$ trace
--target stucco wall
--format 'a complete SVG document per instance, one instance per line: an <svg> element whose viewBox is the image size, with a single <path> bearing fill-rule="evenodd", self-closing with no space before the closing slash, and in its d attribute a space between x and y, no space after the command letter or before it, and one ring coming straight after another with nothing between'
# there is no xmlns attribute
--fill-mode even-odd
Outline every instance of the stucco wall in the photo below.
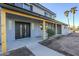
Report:
<svg viewBox="0 0 79 59"><path fill-rule="evenodd" d="M44 15L44 10L41 9L33 5L33 12L40 13L38 14Z"/></svg>
<svg viewBox="0 0 79 59"><path fill-rule="evenodd" d="M65 35L66 35L70 33L70 29L69 31L68 26L62 25L62 34Z"/></svg>

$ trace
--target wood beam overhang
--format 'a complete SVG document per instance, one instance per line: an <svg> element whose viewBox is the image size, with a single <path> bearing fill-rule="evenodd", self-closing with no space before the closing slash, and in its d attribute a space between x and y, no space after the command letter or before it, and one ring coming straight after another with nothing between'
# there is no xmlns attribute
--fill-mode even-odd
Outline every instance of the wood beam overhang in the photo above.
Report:
<svg viewBox="0 0 79 59"><path fill-rule="evenodd" d="M46 38L46 25L45 27L46 24L44 20L43 22L43 40L47 39Z"/></svg>
<svg viewBox="0 0 79 59"><path fill-rule="evenodd" d="M0 12L1 12L1 36L2 48L2 54L5 55L6 55L7 50L6 43L6 13L2 8Z"/></svg>
<svg viewBox="0 0 79 59"><path fill-rule="evenodd" d="M26 17L33 19L39 20L42 21L44 20L45 22L54 23L56 23L54 21L46 20L45 19L34 16L26 14L19 12L7 9L3 8L3 10L7 13L8 13L21 16Z"/></svg>

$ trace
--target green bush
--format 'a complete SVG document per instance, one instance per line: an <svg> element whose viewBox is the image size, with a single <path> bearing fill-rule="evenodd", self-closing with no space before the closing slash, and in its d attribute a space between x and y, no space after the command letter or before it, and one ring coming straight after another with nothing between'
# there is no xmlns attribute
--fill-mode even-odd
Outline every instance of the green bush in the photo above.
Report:
<svg viewBox="0 0 79 59"><path fill-rule="evenodd" d="M47 29L47 31L46 31L48 34L48 38L52 36L53 35L55 35L55 31L52 29Z"/></svg>

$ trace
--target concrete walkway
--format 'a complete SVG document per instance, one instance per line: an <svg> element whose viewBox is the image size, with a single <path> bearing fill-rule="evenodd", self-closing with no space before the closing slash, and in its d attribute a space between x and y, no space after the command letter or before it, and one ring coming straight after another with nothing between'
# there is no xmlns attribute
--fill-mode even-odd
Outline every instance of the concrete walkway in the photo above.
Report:
<svg viewBox="0 0 79 59"><path fill-rule="evenodd" d="M39 42L42 41L42 38L28 38L28 39L25 38L25 39L22 40L14 40L14 41L10 41L10 43L7 42L7 49L9 52L10 50L14 50L18 48L20 48L26 46L29 50L31 50L33 54L35 54L36 56L63 56L64 55L58 52L54 51L54 50L50 49L38 43ZM0 54L2 54L2 52ZM1 46L0 46L1 47ZM1 49L1 48L0 49Z"/></svg>
<svg viewBox="0 0 79 59"><path fill-rule="evenodd" d="M19 48L24 47L27 45L29 46L41 41L43 40L40 38L24 38L22 39L15 40L9 41L7 43L7 51L9 51L14 50ZM2 54L1 45L0 46L0 56Z"/></svg>
<svg viewBox="0 0 79 59"><path fill-rule="evenodd" d="M34 44L30 46L27 46L29 50L30 49L32 52L33 53L37 56L64 56L64 55L54 50L48 48L38 43Z"/></svg>

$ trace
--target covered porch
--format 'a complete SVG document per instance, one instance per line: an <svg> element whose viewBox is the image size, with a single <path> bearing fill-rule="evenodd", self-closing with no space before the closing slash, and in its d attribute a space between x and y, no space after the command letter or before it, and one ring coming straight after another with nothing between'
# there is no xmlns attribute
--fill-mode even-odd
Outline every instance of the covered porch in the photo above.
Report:
<svg viewBox="0 0 79 59"><path fill-rule="evenodd" d="M36 17L36 16L29 15L24 13L18 12L12 10L8 10L8 9L1 8L0 14L1 14L1 45L0 45L0 51L3 55L5 55L7 51L13 50L14 49L27 45L26 44L29 46L29 45L34 44L35 42L39 42L40 40L45 40L47 36L46 36L46 23L51 23L52 25L53 23L55 24L54 22L48 20L46 20L42 18ZM7 23L7 14L9 14L9 18L11 14L15 15L14 18L16 18L15 16L25 17L25 18L30 18L29 20L32 20L36 22L37 21L38 24L39 22L42 23L42 34L40 34L41 37L38 37L39 35L37 37L30 37L30 38L22 38L22 40L18 39L18 40L15 40L15 31L13 31L13 34L12 31L7 31L8 28L7 28L7 25L8 23ZM57 26L55 27L56 28L55 32L57 34ZM39 27L38 27L37 30L40 30L38 28L40 28L40 24ZM35 32L32 34L31 35L35 35L35 34L34 34ZM11 33L12 35L9 34L9 35L6 34ZM31 29L31 33L33 29ZM40 31L38 31L36 33L40 32ZM12 37L12 38L9 38L9 37ZM10 39L13 39L13 40L10 40ZM13 24L12 26L14 26ZM12 35L14 35L13 37ZM20 19L20 18L19 18ZM9 25L10 26L10 25ZM33 25L32 25L33 26ZM13 29L12 29L13 30ZM35 30L34 30L35 31ZM37 35L37 34L36 35ZM9 39L9 40L8 39ZM7 40L8 40L8 41Z"/></svg>

